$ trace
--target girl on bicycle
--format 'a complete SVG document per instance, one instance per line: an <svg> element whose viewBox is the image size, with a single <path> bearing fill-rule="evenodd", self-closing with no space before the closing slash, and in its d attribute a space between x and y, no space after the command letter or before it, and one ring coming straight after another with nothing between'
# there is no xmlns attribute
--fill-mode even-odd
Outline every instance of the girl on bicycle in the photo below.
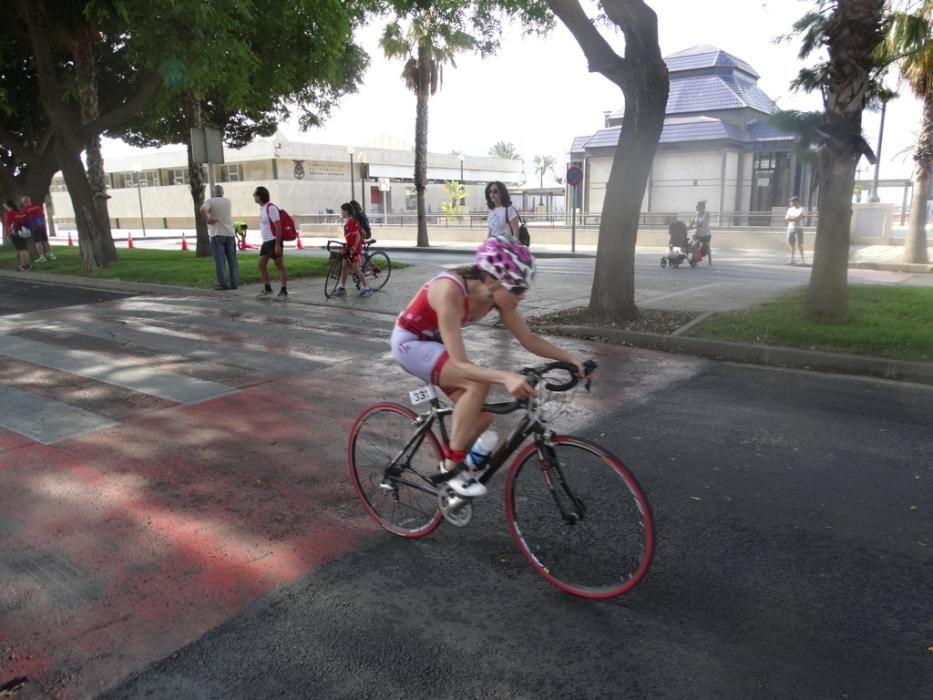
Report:
<svg viewBox="0 0 933 700"><path fill-rule="evenodd" d="M360 264L363 246L363 230L359 220L354 213L354 206L350 203L343 203L341 207L341 214L344 220L345 254L341 269L340 285L335 292L335 296L346 296L345 286L348 273L351 269L360 286L360 297L370 297L374 292L368 285L365 278L360 269Z"/></svg>
<svg viewBox="0 0 933 700"><path fill-rule="evenodd" d="M472 443L491 423L492 415L481 412L491 384L501 384L515 399L528 399L536 394L521 374L481 367L471 362L467 356L461 330L464 325L480 320L495 308L506 327L524 348L535 355L576 365L582 378L585 373L580 360L533 333L518 310L518 305L532 283L535 272L534 260L527 248L509 238L493 237L485 240L476 251L474 264L443 272L426 282L397 320L391 339L392 355L407 372L425 381L440 386L455 404L449 444L445 446L444 472L458 472L447 484L461 496L473 497L485 494L486 488L464 464L466 453Z"/></svg>

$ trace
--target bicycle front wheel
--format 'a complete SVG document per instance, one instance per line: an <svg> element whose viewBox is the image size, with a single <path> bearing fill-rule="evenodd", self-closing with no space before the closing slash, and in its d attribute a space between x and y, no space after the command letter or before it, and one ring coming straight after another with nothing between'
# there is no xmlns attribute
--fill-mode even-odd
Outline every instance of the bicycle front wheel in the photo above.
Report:
<svg viewBox="0 0 933 700"><path fill-rule="evenodd" d="M561 590L584 598L607 599L629 591L643 578L650 564L654 546L653 525L648 503L634 477L618 459L594 443L578 438L554 436L540 454L532 442L516 457L508 476L505 495L507 520L514 539L525 557L542 576Z"/></svg>
<svg viewBox="0 0 933 700"><path fill-rule="evenodd" d="M382 289L388 281L391 274L391 262L387 254L382 251L374 251L366 256L366 260L361 270L371 289L376 290Z"/></svg>
<svg viewBox="0 0 933 700"><path fill-rule="evenodd" d="M418 538L430 534L441 522L442 516L438 509L437 489L430 482L430 476L435 473L442 458L442 450L434 433L429 430L416 437L416 414L406 407L391 403L380 403L367 408L356 420L350 432L348 454L350 476L362 504L372 518L385 529L406 538Z"/></svg>
<svg viewBox="0 0 933 700"><path fill-rule="evenodd" d="M333 297L339 285L342 261L343 259L341 255L332 255L327 275L324 280L325 286L325 297L329 298Z"/></svg>

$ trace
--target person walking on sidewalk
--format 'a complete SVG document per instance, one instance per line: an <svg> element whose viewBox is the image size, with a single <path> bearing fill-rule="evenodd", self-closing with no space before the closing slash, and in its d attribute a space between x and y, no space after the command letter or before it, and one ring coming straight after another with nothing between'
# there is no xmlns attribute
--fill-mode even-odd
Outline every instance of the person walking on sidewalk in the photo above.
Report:
<svg viewBox="0 0 933 700"><path fill-rule="evenodd" d="M800 264L805 264L803 245L803 223L804 211L800 204L799 197L793 196L789 201L789 206L785 215L785 220L787 223L787 238L790 254L789 265L795 265L795 242L800 256Z"/></svg>
<svg viewBox="0 0 933 700"><path fill-rule="evenodd" d="M281 287L278 295L273 298L274 301L284 301L288 300L287 283L287 274L284 262L283 232L281 224L279 208L270 201L270 192L263 186L258 186L254 192L254 201L260 205L260 232L262 240L258 265L264 289L257 295L257 299L265 299L273 296L273 292L267 267L271 256L278 271Z"/></svg>
<svg viewBox="0 0 933 700"><path fill-rule="evenodd" d="M345 240L344 257L341 267L340 285L335 292L335 296L346 296L345 284L349 271L352 271L360 286L360 297L370 297L374 292L368 285L365 278L360 269L360 264L362 255L364 231L360 221L356 214L353 203L343 203L341 207L341 214L344 220L344 230Z"/></svg>
<svg viewBox="0 0 933 700"><path fill-rule="evenodd" d="M3 205L3 221L4 235L9 238L17 254L19 262L18 271L31 271L28 241L31 236L31 232L28 228L25 217L21 212L17 210L13 200L6 200ZM26 237L20 234L26 232Z"/></svg>
<svg viewBox="0 0 933 700"><path fill-rule="evenodd" d="M693 237L698 242L701 247L701 260L703 255L707 256L708 264L712 265L711 245L711 231L709 221L709 215L706 209L706 201L702 200L697 202L695 215L688 226L688 230L694 230Z"/></svg>
<svg viewBox="0 0 933 700"><path fill-rule="evenodd" d="M41 203L33 204L30 197L23 195L21 199L21 207L20 211L25 217L28 226L32 234L32 239L35 245L37 257L36 262L55 261L56 257L53 253L49 240L44 209Z"/></svg>
<svg viewBox="0 0 933 700"><path fill-rule="evenodd" d="M215 185L213 189L213 196L203 203L200 210L209 227L209 232L216 273L216 279L215 290L237 289L239 279L236 249L236 236L231 214L232 206L231 201L224 197L224 188L220 185ZM227 272L225 268L229 268L229 286Z"/></svg>
<svg viewBox="0 0 933 700"><path fill-rule="evenodd" d="M517 241L520 224L519 217L517 210L512 204L508 190L502 182L494 181L487 184L485 191L485 197L489 211L488 220L488 238L507 236Z"/></svg>

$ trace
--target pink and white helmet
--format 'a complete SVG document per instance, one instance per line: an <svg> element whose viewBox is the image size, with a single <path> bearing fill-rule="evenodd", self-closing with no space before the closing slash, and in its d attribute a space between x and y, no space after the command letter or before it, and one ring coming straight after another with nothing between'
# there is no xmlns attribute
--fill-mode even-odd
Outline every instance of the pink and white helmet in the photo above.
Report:
<svg viewBox="0 0 933 700"><path fill-rule="evenodd" d="M511 289L520 287L525 288L530 287L535 275L535 262L527 247L514 240L510 240L505 237L490 237L485 240L476 251L475 264L482 270L498 280L504 287Z"/></svg>

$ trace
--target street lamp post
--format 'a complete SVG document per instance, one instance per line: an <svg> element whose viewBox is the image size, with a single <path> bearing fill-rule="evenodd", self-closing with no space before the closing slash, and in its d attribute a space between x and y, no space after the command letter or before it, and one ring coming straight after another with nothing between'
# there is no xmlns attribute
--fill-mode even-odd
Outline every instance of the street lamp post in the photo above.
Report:
<svg viewBox="0 0 933 700"><path fill-rule="evenodd" d="M882 143L884 130L886 107L886 100L882 100L880 123L877 148L875 153L876 161L874 168L874 172L871 192L868 199L869 202L881 202L878 193L879 174L880 168Z"/></svg>
<svg viewBox="0 0 933 700"><path fill-rule="evenodd" d="M358 158L361 168L360 176L361 186L361 206L365 214L367 201L366 187L365 182L366 168L365 166L367 159L365 152L360 151Z"/></svg>
<svg viewBox="0 0 933 700"><path fill-rule="evenodd" d="M143 205L141 193L141 171L138 165L134 169L138 197L142 234L145 238L146 234L144 219Z"/></svg>
<svg viewBox="0 0 933 700"><path fill-rule="evenodd" d="M465 157L463 152L459 152L458 156L460 167L460 181L461 187L464 187L464 163ZM465 202L465 196L460 199L460 205L462 206ZM465 194L465 189L464 191L464 196Z"/></svg>
<svg viewBox="0 0 933 700"><path fill-rule="evenodd" d="M354 170L354 158L355 150L353 146L349 146L347 149L347 153L350 158L350 168L351 190L351 200L355 200L355 193Z"/></svg>

